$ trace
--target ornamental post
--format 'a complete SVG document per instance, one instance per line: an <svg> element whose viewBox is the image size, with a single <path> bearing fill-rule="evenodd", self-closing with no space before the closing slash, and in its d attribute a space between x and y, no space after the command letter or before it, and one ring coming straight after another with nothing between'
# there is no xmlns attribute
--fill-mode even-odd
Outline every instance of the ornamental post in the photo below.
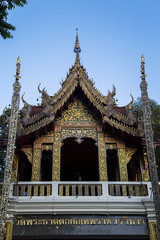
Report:
<svg viewBox="0 0 160 240"><path fill-rule="evenodd" d="M15 149L15 144L17 128L18 116L20 97L20 90L21 86L19 82L20 66L20 59L18 56L17 62L17 66L15 78L15 82L13 86L13 93L11 107L11 112L9 128L8 140L6 158L5 169L3 185L2 196L1 200L0 225L0 240L4 240L4 233L6 217L8 203L8 199L10 188L11 179L12 171L13 160Z"/></svg>
<svg viewBox="0 0 160 240"><path fill-rule="evenodd" d="M148 85L145 79L145 66L144 57L142 54L141 63L141 71L142 75L141 78L142 80L140 85L141 91L142 102L143 114L144 128L145 132L145 136L147 152L148 161L150 174L151 182L152 184L153 198L157 223L158 237L159 240L160 238L160 209L159 204L160 206L160 200L159 185L157 171L154 146L153 134L151 116L151 111L149 105L149 101L147 89L147 85Z"/></svg>

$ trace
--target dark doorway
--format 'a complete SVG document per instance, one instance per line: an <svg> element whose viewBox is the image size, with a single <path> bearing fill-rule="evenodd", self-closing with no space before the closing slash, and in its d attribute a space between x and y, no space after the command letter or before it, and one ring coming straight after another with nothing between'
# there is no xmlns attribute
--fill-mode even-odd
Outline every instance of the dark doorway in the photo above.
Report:
<svg viewBox="0 0 160 240"><path fill-rule="evenodd" d="M61 166L60 177L61 181L80 181L78 180L85 181L99 181L99 174L98 153L98 149L96 145L94 140L90 138L83 138L81 144L77 143L75 138L68 138L63 141L63 144L61 148Z"/></svg>
<svg viewBox="0 0 160 240"><path fill-rule="evenodd" d="M41 181L52 181L52 151L47 151L43 150L42 154L41 163Z"/></svg>
<svg viewBox="0 0 160 240"><path fill-rule="evenodd" d="M26 156L22 151L19 156L18 172L18 181L31 181L32 169L32 165L29 161Z"/></svg>
<svg viewBox="0 0 160 240"><path fill-rule="evenodd" d="M107 150L107 165L108 177L108 181L120 181L119 167L119 163L117 154L117 150Z"/></svg>
<svg viewBox="0 0 160 240"><path fill-rule="evenodd" d="M140 166L140 162L138 157L139 156L133 155L131 159L127 165L128 175L128 180L131 181L142 181L141 172Z"/></svg>

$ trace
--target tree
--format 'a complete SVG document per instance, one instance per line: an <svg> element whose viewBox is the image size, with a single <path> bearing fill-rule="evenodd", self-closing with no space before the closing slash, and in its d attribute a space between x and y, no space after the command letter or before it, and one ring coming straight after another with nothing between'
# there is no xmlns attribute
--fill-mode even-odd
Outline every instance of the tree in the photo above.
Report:
<svg viewBox="0 0 160 240"><path fill-rule="evenodd" d="M154 139L155 143L158 143L159 141L159 146L160 144L160 105L155 101L151 99L149 99L149 103L152 115L152 125L154 133ZM135 114L137 118L137 120L140 119L142 119L143 115L142 106L142 101L140 97L139 96L135 102L134 101ZM155 149L156 163L157 161L158 170L158 174L160 180L160 146L159 147L158 145Z"/></svg>
<svg viewBox="0 0 160 240"><path fill-rule="evenodd" d="M0 34L4 39L9 38L13 38L13 36L10 31L11 30L15 31L14 30L16 29L15 26L14 26L7 22L8 15L9 13L8 11L13 9L17 6L23 7L27 2L27 0L0 0Z"/></svg>

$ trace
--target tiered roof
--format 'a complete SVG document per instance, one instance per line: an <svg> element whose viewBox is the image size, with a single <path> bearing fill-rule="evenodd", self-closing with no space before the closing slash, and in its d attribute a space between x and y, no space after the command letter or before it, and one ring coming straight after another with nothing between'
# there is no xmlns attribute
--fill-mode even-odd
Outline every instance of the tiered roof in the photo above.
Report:
<svg viewBox="0 0 160 240"><path fill-rule="evenodd" d="M123 107L118 107L115 100L116 90L115 86L113 86L113 90L108 92L107 96L102 95L96 88L93 81L88 76L85 68L81 65L80 60L79 53L81 51L77 32L76 41L74 50L76 53L76 59L74 65L70 68L66 78L62 83L62 87L54 96L50 96L45 89L40 90L40 85L38 86L38 90L41 95L42 101L41 105L35 106L29 105L23 98L24 106L21 112L21 118L19 126L18 135L23 136L27 135L41 129L50 124L54 125L54 121L57 116L59 116L72 100L77 88L81 92L81 96L86 99L87 103L89 103L101 117L102 122L102 126L109 126L113 128L117 129L130 135L140 137L144 135L142 124L137 122L134 116L132 106L133 100L133 96L131 102L127 105Z"/></svg>

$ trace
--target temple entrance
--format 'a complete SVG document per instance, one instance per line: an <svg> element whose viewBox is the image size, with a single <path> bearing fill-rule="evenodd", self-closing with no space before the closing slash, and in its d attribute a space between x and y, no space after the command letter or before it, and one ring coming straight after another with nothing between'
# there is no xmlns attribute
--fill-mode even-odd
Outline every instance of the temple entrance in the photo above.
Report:
<svg viewBox="0 0 160 240"><path fill-rule="evenodd" d="M42 152L41 167L41 181L52 181L52 151L47 151L43 150Z"/></svg>
<svg viewBox="0 0 160 240"><path fill-rule="evenodd" d="M63 144L61 148L61 163L60 180L63 181L99 181L99 173L98 154L98 148L95 144L94 140L90 138L83 138L81 143L76 142L76 138L65 138L67 139L63 140Z"/></svg>
<svg viewBox="0 0 160 240"><path fill-rule="evenodd" d="M120 181L119 165L118 157L117 154L117 150L113 149L115 150L107 150L107 165L108 177L108 181Z"/></svg>

